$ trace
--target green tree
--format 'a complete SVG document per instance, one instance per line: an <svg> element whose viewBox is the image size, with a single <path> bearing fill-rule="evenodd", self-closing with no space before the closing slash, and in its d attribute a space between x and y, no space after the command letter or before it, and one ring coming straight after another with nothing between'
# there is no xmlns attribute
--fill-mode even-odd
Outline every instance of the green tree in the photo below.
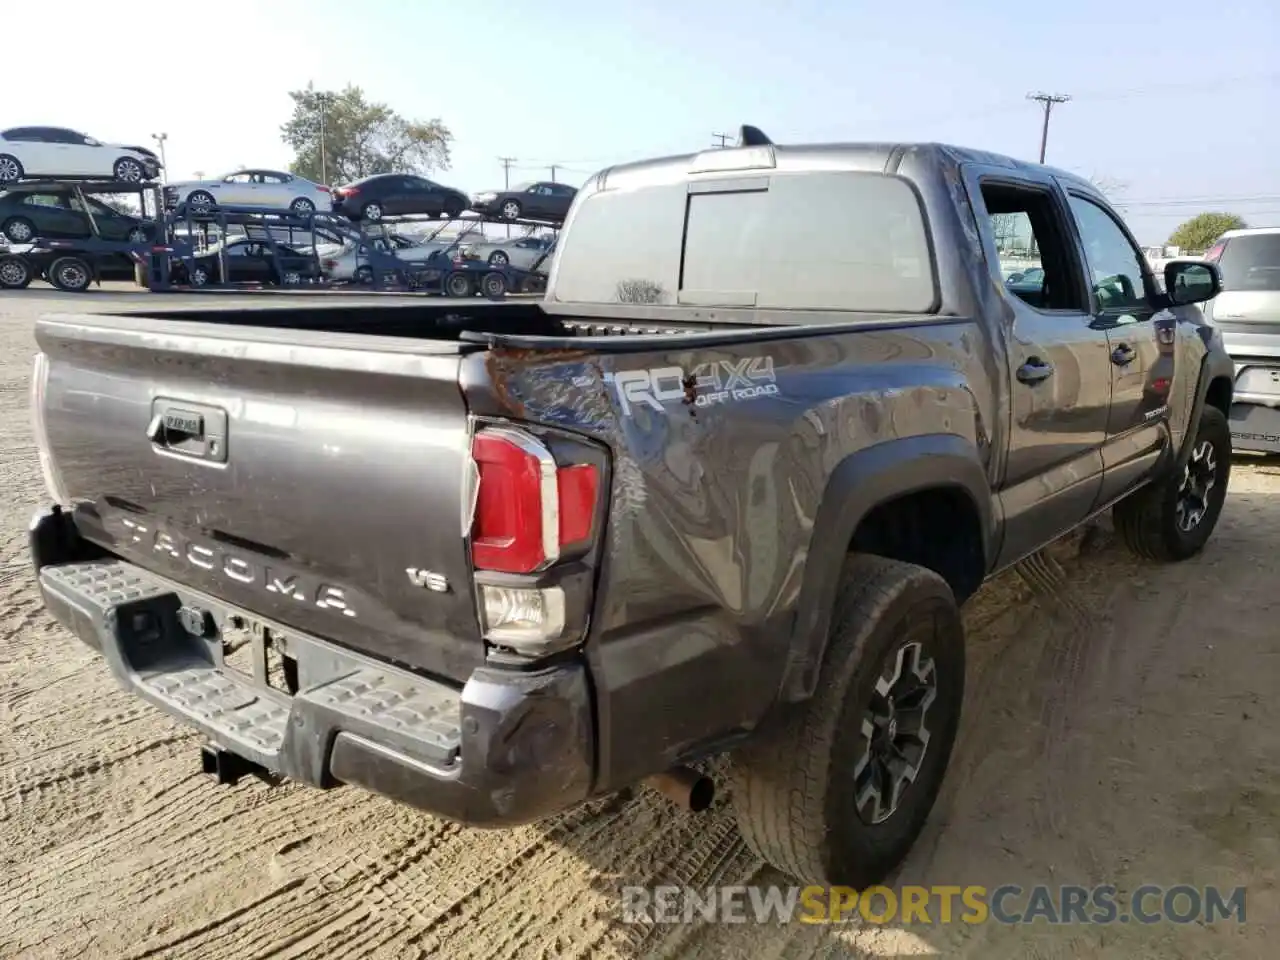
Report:
<svg viewBox="0 0 1280 960"><path fill-rule="evenodd" d="M341 91L318 91L308 84L307 89L289 92L294 104L293 115L281 128L282 138L294 151L294 159L290 168L293 173L320 182L346 183L374 174L392 172L424 172L449 168L452 133L438 118L425 121L405 119L384 104L369 102L360 88L350 85ZM323 159L321 148L322 106L323 110Z"/></svg>
<svg viewBox="0 0 1280 960"><path fill-rule="evenodd" d="M1195 216L1181 224L1169 237L1169 244L1179 246L1183 251L1205 252L1221 234L1229 230L1245 228L1247 225L1244 219L1234 214L1218 212L1205 212Z"/></svg>

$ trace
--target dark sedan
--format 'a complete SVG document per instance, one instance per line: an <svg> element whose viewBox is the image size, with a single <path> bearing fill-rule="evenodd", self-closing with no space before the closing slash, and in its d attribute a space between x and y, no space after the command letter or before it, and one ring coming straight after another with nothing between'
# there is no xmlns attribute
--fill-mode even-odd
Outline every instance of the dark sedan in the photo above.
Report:
<svg viewBox="0 0 1280 960"><path fill-rule="evenodd" d="M507 220L526 220L558 224L562 223L576 194L576 188L555 182L546 181L523 184L509 190L481 192L472 199L471 208L487 216L497 217Z"/></svg>
<svg viewBox="0 0 1280 960"><path fill-rule="evenodd" d="M64 239L84 239L95 235L105 239L145 243L151 238L154 226L139 218L116 210L101 201L70 186L25 184L12 187L0 195L0 234L12 244L26 244L37 238Z"/></svg>
<svg viewBox="0 0 1280 960"><path fill-rule="evenodd" d="M273 255L270 245L262 241L245 239L230 243L224 248L228 276L221 278L218 252L214 250L196 256L190 265L180 260L173 265L173 282L198 287L221 282L237 283L254 282L282 286L296 286L319 276L319 266L314 256L283 244L274 244L278 255Z"/></svg>
<svg viewBox="0 0 1280 960"><path fill-rule="evenodd" d="M462 192L416 175L382 174L365 178L349 185L336 188L333 192L333 210L355 221L379 221L387 217L415 215L455 218L468 207L469 199Z"/></svg>

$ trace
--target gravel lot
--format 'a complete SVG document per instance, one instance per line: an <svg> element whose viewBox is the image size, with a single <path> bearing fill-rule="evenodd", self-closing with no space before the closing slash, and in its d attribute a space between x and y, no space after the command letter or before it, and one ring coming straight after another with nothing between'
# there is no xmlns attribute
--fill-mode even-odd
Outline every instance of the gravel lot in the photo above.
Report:
<svg viewBox="0 0 1280 960"><path fill-rule="evenodd" d="M1280 851L1280 742L1274 693L1280 686L1275 560L1280 512L1280 468L1259 460L1238 461L1222 525L1202 558L1172 568L1137 563L1112 544L1107 530L1053 550L989 584L967 609L972 672L961 737L943 797L898 882L940 884L1115 883L1123 893L1142 883L1248 886L1247 924L1083 927L714 925L641 926L620 922L618 890L622 885L783 883L744 849L723 800L702 817L683 816L643 790L539 826L505 832L470 831L349 789L326 792L248 782L222 789L198 773L198 741L176 724L118 690L102 663L44 615L26 565L25 523L43 494L27 413L32 320L43 310L113 309L158 300L121 292L70 298L35 290L0 296L0 686L0 957L405 958L651 957L787 958L939 955L981 958L1271 957L1267 936L1280 904L1275 887Z"/></svg>

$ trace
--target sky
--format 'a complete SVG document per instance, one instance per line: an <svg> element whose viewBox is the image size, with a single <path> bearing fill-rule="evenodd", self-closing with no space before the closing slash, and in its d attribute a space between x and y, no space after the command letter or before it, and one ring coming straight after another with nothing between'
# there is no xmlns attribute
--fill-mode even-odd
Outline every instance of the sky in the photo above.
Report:
<svg viewBox="0 0 1280 960"><path fill-rule="evenodd" d="M171 180L225 172L240 166L286 167L291 157L278 132L291 111L290 89L356 87L411 119L440 118L454 133L452 165L435 178L469 192L503 185L502 157L513 157L512 181L549 177L577 185L598 168L628 160L701 150L746 122L760 127L777 143L940 140L1034 160L1038 155L1042 114L1025 96L1036 90L1073 96L1051 115L1047 162L1104 181L1142 244L1161 244L1182 219L1209 208L1239 213L1252 225L1280 225L1280 4L1273 0L1133 4L1087 0L1058 4L925 0L908 4L839 0L755 4L717 0L644 0L635 4L553 0L527 5L406 0L278 0L232 4L171 0L148 16L129 17L95 0L62 0L58 14L76 28L48 33L48 15L38 5L19 4L3 18L9 37L44 36L48 42L6 44L6 76L32 82L31 96L7 99L0 126L45 124L74 127L106 141L151 143L150 134L163 132Z"/></svg>

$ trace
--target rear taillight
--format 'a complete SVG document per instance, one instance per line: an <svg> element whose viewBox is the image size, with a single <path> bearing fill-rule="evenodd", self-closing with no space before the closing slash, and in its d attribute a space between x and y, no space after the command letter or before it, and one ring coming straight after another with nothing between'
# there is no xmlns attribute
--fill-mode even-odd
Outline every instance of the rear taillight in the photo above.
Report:
<svg viewBox="0 0 1280 960"><path fill-rule="evenodd" d="M471 532L473 564L477 570L519 574L534 573L556 562L565 552L590 540L600 477L594 465L559 466L548 449L532 436L507 428L494 428L478 431L472 443L472 456L478 468L478 490Z"/></svg>
<svg viewBox="0 0 1280 960"><path fill-rule="evenodd" d="M600 492L600 472L595 464L559 465L550 450L536 437L513 428L495 427L478 430L472 442L475 490L470 532L473 567L482 576L487 573L523 575L541 573L561 561L581 554L592 544ZM478 589L482 628L488 641L534 657L576 642L580 637L566 634L566 597L561 587L480 583Z"/></svg>
<svg viewBox="0 0 1280 960"><path fill-rule="evenodd" d="M327 259L321 262L324 269L331 270L336 269L338 265L338 261L330 259Z"/></svg>
<svg viewBox="0 0 1280 960"><path fill-rule="evenodd" d="M1226 244L1225 240L1213 245L1205 255L1204 258L1207 262L1215 263L1219 261L1224 251Z"/></svg>
<svg viewBox="0 0 1280 960"><path fill-rule="evenodd" d="M326 185L317 185L317 189L322 192L330 193L330 187Z"/></svg>
<svg viewBox="0 0 1280 960"><path fill-rule="evenodd" d="M342 197L346 197L358 195L359 191L358 188L352 187L341 187L335 191L338 196Z"/></svg>

